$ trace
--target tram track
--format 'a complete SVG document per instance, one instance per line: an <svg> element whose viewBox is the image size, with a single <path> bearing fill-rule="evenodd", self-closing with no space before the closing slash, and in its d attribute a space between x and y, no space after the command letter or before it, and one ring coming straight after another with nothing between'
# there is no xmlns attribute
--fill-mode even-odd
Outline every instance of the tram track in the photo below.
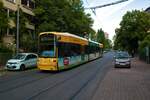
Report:
<svg viewBox="0 0 150 100"><path fill-rule="evenodd" d="M8 83L8 82L15 81L15 80L18 80L25 77L28 77L31 76L37 73L33 73L35 70L31 70L30 72L28 69L27 71L21 71L21 72L15 71L15 72L10 72L9 70L8 73L7 73L8 75L5 75L6 76L0 77L0 82L1 84L5 84L7 82ZM12 77L10 78L10 76ZM12 75L9 75L12 74ZM13 74L14 73L14 74ZM22 74L23 74L23 75ZM9 77L9 78L8 78ZM10 79L9 79L10 78Z"/></svg>
<svg viewBox="0 0 150 100"><path fill-rule="evenodd" d="M81 75L82 73L86 72L87 74L88 70L84 70L88 67L85 67L85 68L72 75L64 80L62 80L62 81L57 83L53 85L43 89L37 93L31 96L27 99L25 100L32 100L38 96L48 91L53 89L58 86L63 84L68 81L69 81L75 77L77 77ZM94 69L90 66L87 66L92 69ZM95 72L96 71L93 72L94 74ZM95 69L96 70L97 72L97 69ZM95 59L95 61L96 61L96 60ZM91 63L91 62L90 61L90 63ZM92 63L93 63L93 62L92 61ZM100 68L99 67L99 69L100 69Z"/></svg>
<svg viewBox="0 0 150 100"><path fill-rule="evenodd" d="M94 80L96 76L101 69L99 66L98 70L97 68L95 72L93 72L92 76L90 76L88 80L83 84L82 85L78 90L79 91L77 91L68 99L70 100L74 100L74 99L82 90L83 89L87 86L90 81Z"/></svg>
<svg viewBox="0 0 150 100"><path fill-rule="evenodd" d="M96 72L90 77L89 78L79 89L80 90L76 91L77 92L73 94L69 99L70 100L78 100L79 98L78 97L81 97L81 94L84 95L85 91L89 88L91 84L95 84L94 89L93 87L89 95L84 98L80 99L82 98L79 99L83 100L81 99L87 100L92 100L94 95L95 95L96 92L101 82L107 73L107 72L112 64L113 60L112 58L109 58L109 63L105 60L102 61L102 65L106 65L104 66L106 67L102 66L104 67L102 68L99 67L97 71L96 69ZM103 70L103 73L99 73L97 72L102 72ZM94 81L95 80L97 81Z"/></svg>
<svg viewBox="0 0 150 100"><path fill-rule="evenodd" d="M21 83L19 85L13 86L11 87L6 89L0 90L0 94L2 94L2 93L6 93L7 91L11 91L15 89L40 81L43 79L43 80L47 78L53 77L54 75L58 75L59 73L58 74L50 74L50 75L43 76L36 79L30 80L30 81L25 81L25 82ZM84 71L87 67L85 67L81 70L74 74L70 77L64 80L63 80L64 82L71 78L74 76ZM54 87L62 83L62 82L58 83L51 87ZM22 79L25 78L26 76L22 78L18 78L18 79ZM35 74L35 73L33 75L31 74L29 76L32 75L33 76L33 75L37 75L37 73ZM73 71L73 69L68 71L69 72L69 71ZM80 66L76 68L75 69L79 68ZM11 82L14 81L12 80ZM91 62L89 62L90 64ZM61 73L60 73L61 74ZM16 79L17 80L17 79ZM9 82L10 82L10 81Z"/></svg>
<svg viewBox="0 0 150 100"><path fill-rule="evenodd" d="M28 81L26 81L15 86L12 86L6 89L0 90L0 93L3 93L33 83L33 82L36 82L43 79L42 79L49 78L49 77L52 77L52 75L54 75L54 74L51 74L51 75L41 76L36 79L32 79ZM34 76L38 74L34 74ZM19 78L19 79L23 79L23 78ZM33 76L33 75L32 75ZM24 78L25 78L25 77ZM15 81L16 81L16 80Z"/></svg>
<svg viewBox="0 0 150 100"><path fill-rule="evenodd" d="M93 70L90 70L92 69L87 70L83 71L82 72L82 73L76 75L73 75L69 78L62 81L52 86L46 88L42 90L38 93L34 95L33 95L27 99L24 100L34 100L41 99L45 100L44 98L47 96L53 98L53 100L61 99L63 98L58 98L62 96L61 93L63 93L62 90L62 88L64 92L64 89L69 88L70 90L72 86L71 85L67 85L67 84L74 83L76 80L77 82L79 78L80 79L79 77L89 74L89 71L89 70L93 73L89 75L88 78L84 79L84 82L80 83L81 84L79 88L71 90L71 92L74 92L70 94L71 93L63 95L65 97L62 99L70 100L74 100L77 95L80 94L81 91L88 85L90 81L93 81L100 71L105 70L104 75L100 75L101 77L105 77L104 76L106 73L109 67L107 64L107 60L106 59L103 63L102 60L100 63L98 60L98 64L97 62L93 62L93 63L97 63L94 65L100 64L102 61L102 64L101 65L105 64L105 67L101 68L103 67L101 66L98 67ZM100 84L100 80L101 80L103 79L99 79L98 82L98 84ZM94 94L91 94L93 95L89 98L92 98ZM94 91L96 91L96 88L94 88ZM77 78L75 80L74 76ZM57 93L61 95L56 95ZM55 93L52 92L56 91L55 92ZM45 99L47 100L49 98ZM91 68L93 69L92 66ZM69 99L68 97L69 94ZM69 91L68 89L67 91Z"/></svg>
<svg viewBox="0 0 150 100"><path fill-rule="evenodd" d="M96 84L95 88L94 88L92 93L89 95L88 100L92 100L92 99L94 95L97 90L98 87L100 83L103 79L107 72L106 68L107 70L108 68L106 67L109 67L109 65L106 65L105 68L101 69L103 68L97 68L99 69L94 72L96 73L92 73L94 74L90 77L89 78L79 89L79 90L74 93L70 98L69 100L79 100L75 98L80 95L81 94L83 94L81 92L85 91L83 90L87 88L90 83L91 82L95 80L97 76L99 78L97 82L98 83L94 83ZM105 71L103 72L105 73L97 73L101 70Z"/></svg>

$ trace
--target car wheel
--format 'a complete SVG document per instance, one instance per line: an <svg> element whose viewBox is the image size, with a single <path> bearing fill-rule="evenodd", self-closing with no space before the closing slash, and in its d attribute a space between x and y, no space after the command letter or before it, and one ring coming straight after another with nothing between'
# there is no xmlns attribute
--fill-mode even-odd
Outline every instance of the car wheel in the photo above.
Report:
<svg viewBox="0 0 150 100"><path fill-rule="evenodd" d="M21 71L25 70L25 65L21 65L20 68Z"/></svg>

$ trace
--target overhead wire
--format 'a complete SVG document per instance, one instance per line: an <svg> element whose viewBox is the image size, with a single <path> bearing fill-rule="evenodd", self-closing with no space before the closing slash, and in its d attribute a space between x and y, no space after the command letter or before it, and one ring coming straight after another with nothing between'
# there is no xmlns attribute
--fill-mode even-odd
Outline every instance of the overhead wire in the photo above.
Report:
<svg viewBox="0 0 150 100"><path fill-rule="evenodd" d="M99 26L103 26L99 24L101 23L101 22L96 14L96 10L94 9L90 9L95 16L97 21L98 21ZM90 6L90 5L87 0L85 0L88 6Z"/></svg>

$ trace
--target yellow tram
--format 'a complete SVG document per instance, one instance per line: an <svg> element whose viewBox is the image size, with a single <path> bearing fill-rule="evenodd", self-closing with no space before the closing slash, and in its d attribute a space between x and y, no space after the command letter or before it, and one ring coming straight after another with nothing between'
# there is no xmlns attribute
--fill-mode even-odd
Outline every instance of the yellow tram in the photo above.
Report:
<svg viewBox="0 0 150 100"><path fill-rule="evenodd" d="M56 71L66 69L73 67L82 63L84 63L102 56L102 51L103 45L99 43L92 41L90 41L84 38L69 33L55 32L43 32L39 34L38 50L39 54L38 62L37 64L39 69L42 70L47 70Z"/></svg>

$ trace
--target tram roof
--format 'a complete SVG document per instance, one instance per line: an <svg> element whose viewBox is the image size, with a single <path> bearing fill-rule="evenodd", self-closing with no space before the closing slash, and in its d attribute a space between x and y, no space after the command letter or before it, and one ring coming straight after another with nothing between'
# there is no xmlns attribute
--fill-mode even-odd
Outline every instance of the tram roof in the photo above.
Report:
<svg viewBox="0 0 150 100"><path fill-rule="evenodd" d="M94 44L99 45L101 47L103 47L103 44L101 43L90 40L88 41Z"/></svg>
<svg viewBox="0 0 150 100"><path fill-rule="evenodd" d="M44 34L48 33L46 34L51 34L64 36L72 37L80 39L85 41L89 41L87 39L73 34L66 32L43 32L41 33L40 34L40 35Z"/></svg>
<svg viewBox="0 0 150 100"><path fill-rule="evenodd" d="M100 43L90 40L88 41L95 44L98 44L99 46Z"/></svg>
<svg viewBox="0 0 150 100"><path fill-rule="evenodd" d="M90 40L86 40L88 39L72 34L67 32L44 32L40 33L40 35L45 34L52 34L60 36L63 36L75 38L85 41L91 43L95 45L100 45L98 46L103 47L103 44Z"/></svg>

